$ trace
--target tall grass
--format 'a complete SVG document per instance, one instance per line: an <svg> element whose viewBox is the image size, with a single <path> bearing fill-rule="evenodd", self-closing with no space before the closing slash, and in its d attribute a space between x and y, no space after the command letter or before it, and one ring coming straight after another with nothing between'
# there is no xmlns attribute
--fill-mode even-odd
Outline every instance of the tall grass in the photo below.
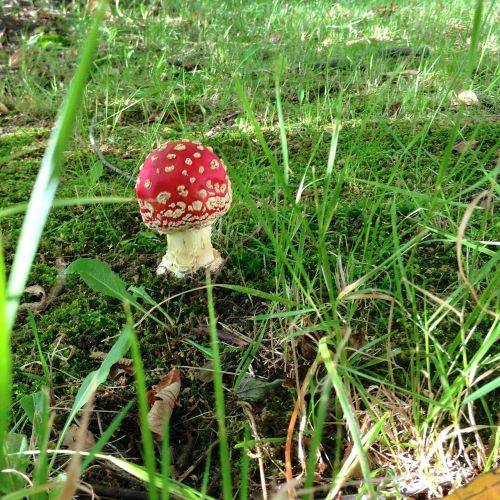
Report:
<svg viewBox="0 0 500 500"><path fill-rule="evenodd" d="M2 251L0 257L0 363L2 404L0 408L0 490L7 492L13 488L11 473L1 473L8 463L7 448L9 441L8 431L10 408L11 372L10 336L13 328L20 299L23 293L48 215L51 209L62 171L64 156L72 134L77 114L80 109L86 82L91 69L92 60L97 46L99 28L107 2L101 1L95 19L83 46L79 64L72 80L66 97L60 109L30 197L16 249L7 284L5 284L5 273ZM39 436L47 435L48 413L45 405L40 425L44 425L46 429L39 429ZM46 478L46 467L39 461L40 466L36 469L34 480ZM42 447L46 446L46 439L42 439Z"/></svg>
<svg viewBox="0 0 500 500"><path fill-rule="evenodd" d="M216 322L210 274L206 272L208 306L211 346L213 362L213 374L215 397L215 406L218 428L219 450L219 454L222 473L222 491L224 500L228 500L233 499L231 471L231 463L229 451L228 436L225 418L224 389L222 378L222 370L216 326Z"/></svg>

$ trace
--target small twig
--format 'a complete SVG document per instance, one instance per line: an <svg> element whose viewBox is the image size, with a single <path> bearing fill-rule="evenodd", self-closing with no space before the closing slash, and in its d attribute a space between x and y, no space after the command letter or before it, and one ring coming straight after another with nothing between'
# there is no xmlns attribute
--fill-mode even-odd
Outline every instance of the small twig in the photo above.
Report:
<svg viewBox="0 0 500 500"><path fill-rule="evenodd" d="M119 168L111 163L106 159L99 146L95 138L94 130L96 126L97 118L101 119L103 118L102 114L98 114L93 116L91 123L89 127L89 141L92 148L96 154L103 165L110 170L119 175L125 178L130 181L134 181L134 177Z"/></svg>
<svg viewBox="0 0 500 500"><path fill-rule="evenodd" d="M25 310L29 309L33 312L43 312L60 294L64 287L66 275L65 274L66 264L62 258L58 257L56 260L56 266L58 270L58 275L56 281L47 294L46 294L44 289L39 285L30 286L25 289L25 293L29 293L33 295L40 295L41 299L37 302L21 303L18 310Z"/></svg>
<svg viewBox="0 0 500 500"><path fill-rule="evenodd" d="M210 444L204 453L203 453L195 460L193 464L186 469L177 479L177 481L182 482L196 469L201 462L203 460L219 441L217 440Z"/></svg>

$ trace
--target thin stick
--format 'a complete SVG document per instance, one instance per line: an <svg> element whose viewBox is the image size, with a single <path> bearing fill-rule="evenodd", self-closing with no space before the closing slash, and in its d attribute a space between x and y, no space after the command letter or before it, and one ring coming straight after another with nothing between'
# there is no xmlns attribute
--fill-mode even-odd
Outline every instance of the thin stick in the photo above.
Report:
<svg viewBox="0 0 500 500"><path fill-rule="evenodd" d="M125 178L130 181L134 181L134 177L112 164L106 159L99 146L95 138L94 132L96 126L97 118L101 119L103 114L93 115L89 129L89 141L92 148L96 154L103 165L110 170L119 175Z"/></svg>

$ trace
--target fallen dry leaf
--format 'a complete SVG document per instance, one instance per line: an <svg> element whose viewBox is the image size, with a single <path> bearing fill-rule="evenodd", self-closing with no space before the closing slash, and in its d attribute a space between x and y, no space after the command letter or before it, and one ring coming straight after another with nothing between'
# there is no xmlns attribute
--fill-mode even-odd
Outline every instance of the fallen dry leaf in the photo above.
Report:
<svg viewBox="0 0 500 500"><path fill-rule="evenodd" d="M402 101L398 100L393 102L387 107L387 115L392 118L393 118L397 117L401 110L402 106Z"/></svg>
<svg viewBox="0 0 500 500"><path fill-rule="evenodd" d="M469 499L486 500L500 497L500 468L492 469L488 473L479 475L471 482L467 485L455 491L446 497L452 500L465 500Z"/></svg>
<svg viewBox="0 0 500 500"><path fill-rule="evenodd" d="M325 132L330 133L328 134L333 134L334 130L334 127L330 125L324 127ZM338 131L341 131L344 127L342 123L340 123L338 127Z"/></svg>
<svg viewBox="0 0 500 500"><path fill-rule="evenodd" d="M43 287L39 285L31 285L33 286L26 287L24 291L25 293L39 298L37 301L25 303L20 304L19 309L22 310L30 309L32 311L38 311L42 309L45 304L46 300L46 293Z"/></svg>
<svg viewBox="0 0 500 500"><path fill-rule="evenodd" d="M73 424L69 428L64 436L63 443L66 447L72 450L75 450L80 429L79 425ZM80 445L80 451L90 451L94 447L95 443L95 439L92 433L88 429L84 431L83 441Z"/></svg>
<svg viewBox="0 0 500 500"><path fill-rule="evenodd" d="M205 133L205 137L212 137L218 134L222 130L226 128L230 127L234 124L237 117L239 116L240 112L234 112L226 115L220 118L215 125L215 126Z"/></svg>
<svg viewBox="0 0 500 500"><path fill-rule="evenodd" d="M179 395L181 383L179 370L174 368L151 390L147 394L148 400L151 408L148 414L148 420L149 428L159 440L163 439L164 422L169 420L171 416Z"/></svg>
<svg viewBox="0 0 500 500"><path fill-rule="evenodd" d="M375 15L380 16L391 16L396 10L398 6L393 2L391 2L391 5L387 7L387 6L369 9L369 12Z"/></svg>
<svg viewBox="0 0 500 500"><path fill-rule="evenodd" d="M470 140L472 141L461 141L453 146L453 150L459 153L462 153L470 149L474 149L479 145L478 141L474 140Z"/></svg>
<svg viewBox="0 0 500 500"><path fill-rule="evenodd" d="M1 102L0 103L0 114L7 113L9 112L9 110L5 104Z"/></svg>
<svg viewBox="0 0 500 500"><path fill-rule="evenodd" d="M39 20L50 21L55 20L60 16L55 12L54 12L44 9L39 9L36 14L37 19Z"/></svg>
<svg viewBox="0 0 500 500"><path fill-rule="evenodd" d="M9 58L8 64L11 69L17 69L19 66L20 61L21 57L21 50L19 49L15 51L14 51L10 57Z"/></svg>

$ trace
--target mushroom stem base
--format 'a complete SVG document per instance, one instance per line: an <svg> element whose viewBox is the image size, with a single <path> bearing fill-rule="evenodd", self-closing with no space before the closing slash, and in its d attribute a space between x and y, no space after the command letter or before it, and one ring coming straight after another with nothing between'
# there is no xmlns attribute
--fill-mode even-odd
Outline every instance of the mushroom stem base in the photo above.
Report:
<svg viewBox="0 0 500 500"><path fill-rule="evenodd" d="M218 251L212 247L211 238L211 226L182 232L171 233L167 235L167 251L157 269L157 274L162 275L168 272L172 273L177 277L182 278L197 271L202 268L205 268L212 272L217 271L221 267L224 262Z"/></svg>

